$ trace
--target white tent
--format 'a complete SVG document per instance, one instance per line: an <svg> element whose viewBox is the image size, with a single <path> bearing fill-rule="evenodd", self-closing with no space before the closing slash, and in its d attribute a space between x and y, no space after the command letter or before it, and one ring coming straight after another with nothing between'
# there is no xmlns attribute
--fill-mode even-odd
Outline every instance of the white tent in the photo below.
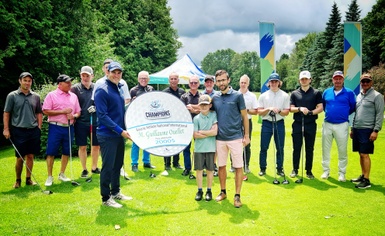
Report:
<svg viewBox="0 0 385 236"><path fill-rule="evenodd" d="M160 71L150 75L150 79L149 84L169 84L168 80L168 76L173 72L175 72L179 74L179 78L180 78L179 84L188 84L189 80L189 78L193 75L197 75L200 79L201 83L204 79L206 75L192 60L188 54L186 54L180 59L174 62L173 64L166 68Z"/></svg>

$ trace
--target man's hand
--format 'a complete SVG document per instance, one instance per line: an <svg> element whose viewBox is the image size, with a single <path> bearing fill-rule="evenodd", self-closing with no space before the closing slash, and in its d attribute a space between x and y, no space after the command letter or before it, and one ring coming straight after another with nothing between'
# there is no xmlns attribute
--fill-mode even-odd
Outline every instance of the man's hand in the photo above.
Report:
<svg viewBox="0 0 385 236"><path fill-rule="evenodd" d="M92 105L86 110L91 114L96 112L96 107Z"/></svg>

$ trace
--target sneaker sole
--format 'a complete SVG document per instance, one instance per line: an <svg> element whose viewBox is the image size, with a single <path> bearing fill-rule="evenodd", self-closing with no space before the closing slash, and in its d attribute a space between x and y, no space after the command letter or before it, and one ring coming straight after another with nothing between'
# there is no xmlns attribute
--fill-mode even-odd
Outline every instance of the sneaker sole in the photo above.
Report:
<svg viewBox="0 0 385 236"><path fill-rule="evenodd" d="M367 185L369 186L361 187L357 187L356 185L356 188L361 189L366 189L371 187L371 185Z"/></svg>

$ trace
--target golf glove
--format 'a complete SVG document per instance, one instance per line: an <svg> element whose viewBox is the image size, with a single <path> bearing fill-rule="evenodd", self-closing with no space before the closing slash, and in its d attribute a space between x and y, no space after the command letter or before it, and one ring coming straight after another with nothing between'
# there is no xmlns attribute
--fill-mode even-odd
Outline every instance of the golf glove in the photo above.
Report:
<svg viewBox="0 0 385 236"><path fill-rule="evenodd" d="M90 113L91 113L91 114L96 112L96 107L92 105L86 110Z"/></svg>

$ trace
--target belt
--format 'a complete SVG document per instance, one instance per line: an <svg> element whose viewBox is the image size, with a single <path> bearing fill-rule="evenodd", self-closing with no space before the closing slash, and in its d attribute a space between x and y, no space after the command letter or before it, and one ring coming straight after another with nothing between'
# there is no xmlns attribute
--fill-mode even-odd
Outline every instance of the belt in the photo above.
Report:
<svg viewBox="0 0 385 236"><path fill-rule="evenodd" d="M63 127L69 127L69 125L67 124L65 124L57 122L49 122L49 124L51 124Z"/></svg>

